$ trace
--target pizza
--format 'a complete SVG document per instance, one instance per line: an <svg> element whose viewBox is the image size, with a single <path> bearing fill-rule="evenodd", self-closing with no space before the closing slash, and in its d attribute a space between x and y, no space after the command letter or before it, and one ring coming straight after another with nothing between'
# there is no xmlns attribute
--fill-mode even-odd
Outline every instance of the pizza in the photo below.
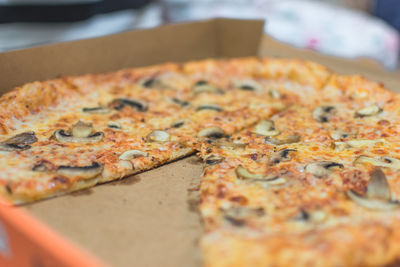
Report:
<svg viewBox="0 0 400 267"><path fill-rule="evenodd" d="M103 74L91 74L26 84L7 93L0 98L0 195L12 203L21 204L56 196L129 176L196 153L205 162L200 189L200 212L204 226L204 234L200 241L204 267L241 266L396 266L400 259L400 132L400 97L380 84L369 81L360 76L341 76L316 63L291 59L258 58L211 59L180 64L170 63Z"/></svg>

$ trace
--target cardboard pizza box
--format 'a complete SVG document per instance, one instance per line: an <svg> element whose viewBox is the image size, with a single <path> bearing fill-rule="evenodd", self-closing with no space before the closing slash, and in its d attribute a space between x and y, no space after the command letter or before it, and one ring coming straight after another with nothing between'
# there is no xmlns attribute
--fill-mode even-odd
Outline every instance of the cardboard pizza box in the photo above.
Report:
<svg viewBox="0 0 400 267"><path fill-rule="evenodd" d="M192 156L131 177L67 195L18 207L0 204L0 266L196 266L201 265L197 244L202 231L201 222L195 209L202 165L196 157ZM263 34L263 21L250 20L217 19L205 21L163 26L155 29L134 31L98 38L43 46L0 54L0 92L3 93L18 85L36 80L50 79L62 75L77 75L87 73L99 73L130 67L144 66L171 61L177 62L214 57L270 56L302 58L322 63L337 72L347 74L361 74L370 79L384 82L389 88L400 91L400 73L386 72L370 60L348 60L330 57L284 45Z"/></svg>

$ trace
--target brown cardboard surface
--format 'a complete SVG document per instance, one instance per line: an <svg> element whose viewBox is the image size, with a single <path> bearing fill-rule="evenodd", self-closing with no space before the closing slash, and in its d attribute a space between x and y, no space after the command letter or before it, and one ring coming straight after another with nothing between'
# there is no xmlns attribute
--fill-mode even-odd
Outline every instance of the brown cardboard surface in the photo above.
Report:
<svg viewBox="0 0 400 267"><path fill-rule="evenodd" d="M194 188L198 185L202 169L201 163L193 156L123 180L98 186L92 189L28 205L24 208L70 239L113 266L199 266L199 259L196 248L196 243L201 233L201 224L198 215L190 209L189 201ZM261 36L262 24L256 21L221 20L167 26L147 31L132 32L89 40L47 46L0 54L0 73L9 80L1 79L0 86L3 90L24 82L50 78L61 74L65 75L108 71L128 67L147 65L168 61L182 61L207 57L222 57L256 55L259 40ZM373 80L382 81L392 89L400 91L399 73L390 73L367 61L339 59L293 48L279 43L265 36L260 46L259 55L267 56L295 57L316 61L326 65L339 73L360 73Z"/></svg>
<svg viewBox="0 0 400 267"><path fill-rule="evenodd" d="M170 61L178 62L213 57L235 57L256 55L263 26L263 21L252 20L216 19L207 21L168 25L148 30L131 31L104 37L48 45L22 50L13 51L0 54L0 92L5 92L16 86L32 81L50 79L62 75L76 75L88 73L101 73L129 67L145 66Z"/></svg>
<svg viewBox="0 0 400 267"><path fill-rule="evenodd" d="M122 180L98 186L91 189L26 206L26 209L59 232L113 266L200 266L196 243L201 233L201 224L199 216L191 210L190 196L192 187L194 190L199 183L202 170L202 163L194 156Z"/></svg>

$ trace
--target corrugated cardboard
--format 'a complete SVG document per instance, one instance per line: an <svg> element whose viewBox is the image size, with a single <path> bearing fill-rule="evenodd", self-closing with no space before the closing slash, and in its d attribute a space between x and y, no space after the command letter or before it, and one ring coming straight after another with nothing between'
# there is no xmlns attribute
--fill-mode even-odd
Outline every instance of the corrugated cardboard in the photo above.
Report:
<svg viewBox="0 0 400 267"><path fill-rule="evenodd" d="M196 243L201 234L201 222L192 205L202 170L201 162L193 156L123 180L98 186L91 189L25 206L24 208L35 216L112 266L199 266L200 262ZM255 55L304 58L322 63L338 72L347 74L360 73L373 80L382 81L393 90L399 90L400 84L399 74L386 72L376 65L367 60L352 61L325 56L284 45L264 36L261 43L263 22L219 19L209 21L166 26L156 29L131 32L89 40L65 43L0 54L0 72L2 76L0 87L4 91L28 81L47 79L62 75L104 72L122 68L148 65L169 61L183 61L208 57L235 57Z"/></svg>

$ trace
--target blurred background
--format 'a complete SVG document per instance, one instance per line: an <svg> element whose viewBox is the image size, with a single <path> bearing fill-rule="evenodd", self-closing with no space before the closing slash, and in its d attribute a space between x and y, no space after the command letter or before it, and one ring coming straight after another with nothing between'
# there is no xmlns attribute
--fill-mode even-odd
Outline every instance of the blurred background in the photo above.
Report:
<svg viewBox="0 0 400 267"><path fill-rule="evenodd" d="M158 0L43 0L0 0L0 52L12 50L49 43L95 37L134 29L155 27L167 23L197 20L218 17L261 19L266 21L265 32L279 41L303 48L314 50L323 53L348 58L366 57L375 60L388 69L393 70L399 67L400 33L400 0Z"/></svg>

